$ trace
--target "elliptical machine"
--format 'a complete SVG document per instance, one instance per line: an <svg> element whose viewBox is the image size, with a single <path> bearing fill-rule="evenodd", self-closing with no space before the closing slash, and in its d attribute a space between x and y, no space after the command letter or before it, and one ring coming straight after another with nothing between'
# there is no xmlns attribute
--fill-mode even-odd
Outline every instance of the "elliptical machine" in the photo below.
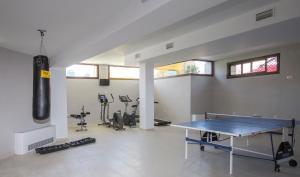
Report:
<svg viewBox="0 0 300 177"><path fill-rule="evenodd" d="M98 124L98 125L102 125L111 126L111 119L109 117L109 108L110 104L114 102L114 98L112 94L110 94L112 99L112 101L108 101L108 97L107 99L106 95L102 94L98 94L98 99L100 103L100 120L103 122Z"/></svg>
<svg viewBox="0 0 300 177"><path fill-rule="evenodd" d="M136 123L139 123L139 114L138 116L137 112L139 105L139 97L136 98L136 103L130 107L134 108L133 109L132 114L131 112L131 116L135 118Z"/></svg>
<svg viewBox="0 0 300 177"><path fill-rule="evenodd" d="M109 115L110 112L109 109L110 104L114 102L114 98L112 94L110 94L112 99L112 101L109 101L105 94L98 94L98 99L100 103L100 120L103 122L98 124L99 125L105 125L105 126L114 128L116 130L124 130L123 125L123 121L120 113L117 112L113 114L113 118L110 118Z"/></svg>
<svg viewBox="0 0 300 177"><path fill-rule="evenodd" d="M120 102L124 103L125 107L123 115L123 119L124 125L131 127L129 128L136 127L136 113L138 105L138 104L133 106L134 110L133 110L132 114L130 114L127 112L129 103L133 101L129 98L129 96L128 95L124 96L120 96L119 94L119 98Z"/></svg>

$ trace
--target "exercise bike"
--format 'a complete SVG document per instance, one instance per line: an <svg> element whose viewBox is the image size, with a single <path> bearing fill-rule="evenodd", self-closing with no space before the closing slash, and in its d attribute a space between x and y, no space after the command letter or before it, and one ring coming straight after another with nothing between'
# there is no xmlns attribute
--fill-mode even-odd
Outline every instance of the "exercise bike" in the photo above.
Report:
<svg viewBox="0 0 300 177"><path fill-rule="evenodd" d="M76 124L80 127L80 128L76 130L77 132L81 131L85 131L89 130L87 128L87 124L85 120L85 117L88 115L90 115L90 112L85 112L85 108L83 105L81 110L83 111L79 114L71 114L70 117L73 118L80 120L78 121L80 122Z"/></svg>
<svg viewBox="0 0 300 177"><path fill-rule="evenodd" d="M132 113L130 114L126 111L128 111L128 106L130 102L133 102L129 97L128 95L124 96L120 96L119 94L119 98L120 102L124 103L125 106L123 115L123 119L124 125L129 126L131 128L137 127L136 126L136 115L138 104L136 105L131 106L134 108Z"/></svg>

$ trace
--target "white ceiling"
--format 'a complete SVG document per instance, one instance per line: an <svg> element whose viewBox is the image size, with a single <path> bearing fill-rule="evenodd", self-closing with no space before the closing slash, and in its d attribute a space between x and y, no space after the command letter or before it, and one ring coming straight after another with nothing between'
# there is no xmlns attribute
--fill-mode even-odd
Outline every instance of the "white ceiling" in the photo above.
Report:
<svg viewBox="0 0 300 177"><path fill-rule="evenodd" d="M219 4L187 18L177 22L159 30L147 35L142 37L137 40L128 42L114 49L98 55L94 57L88 59L83 62L95 63L120 64L124 64L124 56L128 55L162 42L167 41L173 38L208 26L247 12L265 5L273 3L279 1L277 0L230 0Z"/></svg>
<svg viewBox="0 0 300 177"><path fill-rule="evenodd" d="M82 61L82 63L100 64L118 65L124 65L125 63L125 55L124 50L120 47L113 49L96 56L90 58L86 60Z"/></svg>
<svg viewBox="0 0 300 177"><path fill-rule="evenodd" d="M86 45L94 40L94 37L102 38L130 23L130 20L135 20L143 15L152 11L170 0L149 0L142 3L141 0L0 0L0 47L6 48L27 54L33 55L37 55L40 37L36 29L45 29L48 31L46 35L46 47L48 55L54 58L59 55L64 55L65 51L69 51L76 50L76 46Z"/></svg>
<svg viewBox="0 0 300 177"><path fill-rule="evenodd" d="M300 34L299 36L300 24L299 22L300 18L300 0L280 0L274 2L235 16L207 26L203 28L198 28L194 31L173 38L143 49L132 54L126 56L126 63L131 64L139 62L153 62L157 63L172 62L176 62L193 58L223 59L219 56L224 56L228 57L228 54L234 55L242 52L246 52L255 49L263 49L267 47L285 45L295 43L300 43ZM255 20L255 14L262 12L271 8L276 10L273 17L264 20L258 21ZM173 49L166 49L166 44L173 41L174 45ZM136 53L140 54L139 58L135 57ZM289 24L285 26L281 26L281 24Z"/></svg>
<svg viewBox="0 0 300 177"><path fill-rule="evenodd" d="M53 65L60 65L65 66L85 59L115 48L131 40L135 40L147 34L151 33L178 21L227 1L225 0L148 0L143 3L139 0L0 0L0 47L6 48L31 55L36 55L39 44L39 33L35 31L41 28L47 30L46 41L47 54L51 57Z"/></svg>
<svg viewBox="0 0 300 177"><path fill-rule="evenodd" d="M36 54L39 43L39 34L36 30L41 28L49 30L46 36L46 43L47 51L50 56L53 56L78 39L78 37L88 33L94 28L96 23L100 23L103 24L103 31L105 30L105 26L110 24L110 19L114 19L132 5L133 2L137 2L139 0L59 0L0 0L0 46L24 53L33 55Z"/></svg>
<svg viewBox="0 0 300 177"><path fill-rule="evenodd" d="M300 17L294 19L279 23L274 24L267 27L258 29L232 36L193 47L183 50L163 55L153 58L156 66L166 65L167 64L181 61L185 59L198 58L216 61L222 59L241 55L245 53L249 53L262 50L275 48L277 47L300 43L300 37L299 33L300 29Z"/></svg>
<svg viewBox="0 0 300 177"><path fill-rule="evenodd" d="M235 0L230 0L208 9L204 11L185 19L171 25L167 27L157 31L151 34L147 35L136 41L130 42L120 47L124 50L124 54L127 55L148 47L162 42L184 34L189 33L195 30L206 27L232 17L237 16L248 11L265 5L271 3L278 1L278 0Z"/></svg>
<svg viewBox="0 0 300 177"><path fill-rule="evenodd" d="M65 66L91 58L85 62L116 64L124 64L124 57L139 51L142 51L175 38L226 21L269 4L271 5L277 2L286 2L286 0L172 0L147 0L144 4L139 0L0 0L0 46L5 48L32 55L37 53L39 45L39 34L36 30L41 28L48 30L46 37L46 46L48 55L50 56L52 65ZM297 4L298 0L289 0L288 2Z"/></svg>

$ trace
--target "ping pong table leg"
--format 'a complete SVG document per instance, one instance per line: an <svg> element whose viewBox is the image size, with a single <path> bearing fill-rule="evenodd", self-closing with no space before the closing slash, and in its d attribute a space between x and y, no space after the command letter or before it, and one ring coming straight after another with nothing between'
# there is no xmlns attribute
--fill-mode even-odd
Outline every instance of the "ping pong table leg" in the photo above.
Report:
<svg viewBox="0 0 300 177"><path fill-rule="evenodd" d="M185 140L185 159L189 158L188 157L188 142L189 141ZM186 129L186 133L185 137L188 138L188 129Z"/></svg>
<svg viewBox="0 0 300 177"><path fill-rule="evenodd" d="M230 145L231 149L230 152L230 174L232 174L233 168L233 136L230 136Z"/></svg>

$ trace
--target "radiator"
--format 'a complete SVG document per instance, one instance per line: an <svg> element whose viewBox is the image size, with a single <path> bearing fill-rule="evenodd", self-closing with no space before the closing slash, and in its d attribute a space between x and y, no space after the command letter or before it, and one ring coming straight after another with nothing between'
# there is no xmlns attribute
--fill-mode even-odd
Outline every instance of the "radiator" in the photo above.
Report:
<svg viewBox="0 0 300 177"><path fill-rule="evenodd" d="M49 126L32 130L21 132L16 132L15 135L15 154L20 155L24 154L44 145L51 143L55 141L56 134L55 133L55 127L56 126L53 125Z"/></svg>

